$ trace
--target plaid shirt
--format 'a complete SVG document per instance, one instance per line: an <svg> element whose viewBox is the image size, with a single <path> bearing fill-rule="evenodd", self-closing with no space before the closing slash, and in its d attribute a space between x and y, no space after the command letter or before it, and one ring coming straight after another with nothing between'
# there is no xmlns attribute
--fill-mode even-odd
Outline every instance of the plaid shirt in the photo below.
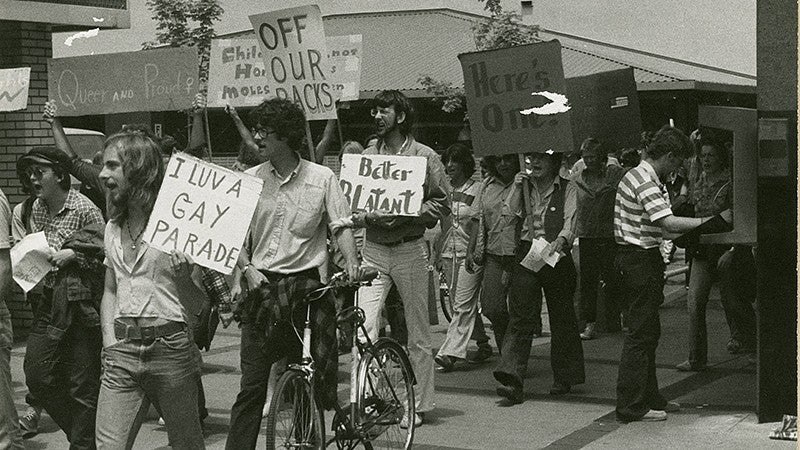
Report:
<svg viewBox="0 0 800 450"><path fill-rule="evenodd" d="M220 272L204 267L200 267L202 275L202 285L212 305L220 306L221 305L227 305L228 308L232 308L232 301L230 288L224 276Z"/></svg>
<svg viewBox="0 0 800 450"><path fill-rule="evenodd" d="M34 228L33 232L44 231L49 246L57 251L61 249L65 241L71 237L73 233L87 225L94 223L104 224L104 220L101 212L98 207L82 194L70 188L62 209L51 217L47 204L42 199L38 198L33 202L32 213Z"/></svg>

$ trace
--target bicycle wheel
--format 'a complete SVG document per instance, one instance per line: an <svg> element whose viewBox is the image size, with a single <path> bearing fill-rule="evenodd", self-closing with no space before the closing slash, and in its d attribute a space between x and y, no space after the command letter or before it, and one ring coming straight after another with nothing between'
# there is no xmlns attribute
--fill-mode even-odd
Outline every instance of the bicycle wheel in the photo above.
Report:
<svg viewBox="0 0 800 450"><path fill-rule="evenodd" d="M322 413L313 397L313 393L311 387L302 373L296 370L288 370L280 378L277 383L269 410L266 427L267 449L325 449L324 423Z"/></svg>
<svg viewBox="0 0 800 450"><path fill-rule="evenodd" d="M449 323L452 319L453 313L453 302L454 292L449 288L446 280L444 274L440 274L440 283L439 294L440 305L445 318Z"/></svg>
<svg viewBox="0 0 800 450"><path fill-rule="evenodd" d="M382 338L377 340L373 348L366 352L359 363L358 372L357 409L359 416L359 427L365 437L365 448L375 448L409 449L412 443L414 432L415 405L413 384L414 384L413 372L408 359L402 347L391 339ZM401 421L408 423L408 428L401 428Z"/></svg>

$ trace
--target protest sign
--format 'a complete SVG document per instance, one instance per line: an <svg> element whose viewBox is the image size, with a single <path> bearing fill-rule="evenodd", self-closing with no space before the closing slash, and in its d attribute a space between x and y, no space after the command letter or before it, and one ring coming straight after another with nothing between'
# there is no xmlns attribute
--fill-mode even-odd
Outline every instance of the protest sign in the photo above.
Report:
<svg viewBox="0 0 800 450"><path fill-rule="evenodd" d="M307 120L330 119L336 118L335 94L328 78L330 74L322 18L317 4L249 16L261 50L268 78L273 86L273 95L282 98L289 99L301 105Z"/></svg>
<svg viewBox="0 0 800 450"><path fill-rule="evenodd" d="M72 116L149 111L171 111L191 108L194 97L198 90L198 61L196 48L165 48L143 51L52 59L48 60L48 83L49 95L57 102L59 115Z"/></svg>
<svg viewBox="0 0 800 450"><path fill-rule="evenodd" d="M28 95L30 80L30 67L24 67L22 68L0 69L0 111L13 111L25 109L27 106Z"/></svg>
<svg viewBox="0 0 800 450"><path fill-rule="evenodd" d="M53 251L49 246L44 232L38 232L27 235L10 250L10 255L12 267L12 276L16 283L27 293L32 289L52 270L53 266L50 261L50 256Z"/></svg>
<svg viewBox="0 0 800 450"><path fill-rule="evenodd" d="M477 156L546 151L567 152L572 150L569 105L563 73L560 42L550 41L495 50L459 54L465 81L465 90L474 150Z"/></svg>
<svg viewBox="0 0 800 450"><path fill-rule="evenodd" d="M144 240L154 247L165 252L179 250L191 257L195 263L218 271L226 275L231 273L236 263L263 186L263 181L256 177L227 169L204 161L184 153L174 153L168 164L165 177L144 235Z"/></svg>
<svg viewBox="0 0 800 450"><path fill-rule="evenodd" d="M590 136L598 139L610 150L639 147L642 128L636 84L632 68L622 69L567 79L566 84L571 106L571 119L574 149L579 149L583 140Z"/></svg>
<svg viewBox="0 0 800 450"><path fill-rule="evenodd" d="M360 86L362 43L362 35L349 35L345 36L330 36L326 37L326 42L328 53L328 58L331 68L331 83L337 98L341 101L349 101L358 100L359 96Z"/></svg>
<svg viewBox="0 0 800 450"><path fill-rule="evenodd" d="M340 176L340 185L352 210L357 211L366 211L383 210L395 215L412 216L418 215L422 204L423 188L426 174L427 158L415 156L343 154Z"/></svg>

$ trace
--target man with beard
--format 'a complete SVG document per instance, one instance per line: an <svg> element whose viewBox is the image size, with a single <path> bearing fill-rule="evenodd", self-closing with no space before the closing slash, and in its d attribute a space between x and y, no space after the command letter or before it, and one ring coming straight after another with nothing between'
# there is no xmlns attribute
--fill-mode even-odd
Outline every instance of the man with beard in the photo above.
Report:
<svg viewBox="0 0 800 450"><path fill-rule="evenodd" d="M330 229L342 253L349 279L359 279L360 267L352 231L331 223L349 218L350 210L334 173L327 167L302 159L300 155L305 134L305 117L299 106L286 99L273 98L262 102L251 114L256 124L252 135L267 161L244 172L263 179L264 183L237 266L237 271L244 276L247 291L241 308L242 338L240 354L242 374L241 389L231 410L231 423L226 448L234 450L255 448L258 436L271 368L274 362L286 357L289 362L300 361L302 351L294 326L301 326L306 316L306 307L293 307L302 303L307 293L321 286L322 273L328 262L326 227ZM337 343L335 329L335 308L332 294L311 303L311 321L314 328L311 352L315 363L316 397L327 410L336 402Z"/></svg>
<svg viewBox="0 0 800 450"><path fill-rule="evenodd" d="M372 114L377 128L378 140L376 144L366 149L364 154L419 156L427 157L427 171L424 186L423 201L419 216L413 217L392 215L385 211L378 210L355 215L354 221L357 226L365 226L367 231L363 252L365 263L378 269L381 275L371 286L361 287L360 304L366 315L366 329L371 339L377 339L381 314L390 288L396 284L403 303L408 333L408 347L411 362L417 382L415 394L417 415L414 419L417 425L422 423L424 413L433 409L434 371L428 313L428 285L421 280L428 280L427 264L427 247L423 238L425 229L434 227L438 220L449 214L448 201L448 184L444 177L444 168L438 155L430 148L416 141L410 133L413 122L413 109L408 99L400 91L391 90L382 92L376 96Z"/></svg>
<svg viewBox="0 0 800 450"><path fill-rule="evenodd" d="M193 270L197 269L181 252L167 254L150 247L142 238L164 176L164 168L160 145L141 131L128 131L113 135L106 142L100 176L107 191L110 219L105 232L106 265L105 284L101 308L103 350L102 355L103 370L98 404L96 441L99 448L123 448L132 443L138 430L134 423L145 397L158 404L166 425L169 440L173 448L188 449L204 449L203 437L197 405L200 353L192 338L193 319L202 306L203 293L193 281Z"/></svg>
<svg viewBox="0 0 800 450"><path fill-rule="evenodd" d="M71 180L65 164L65 156L54 147L35 147L23 156L19 163L19 169L29 177L31 191L36 197L31 210L33 232L44 232L48 245L52 251L50 259L55 269L42 280L42 297L35 314L36 319L28 338L24 366L26 380L30 393L66 434L72 448L94 448L95 417L100 369L99 358L101 343L99 316L99 304L102 288L98 280L102 278L102 233L104 222L101 212L89 199L70 187Z"/></svg>

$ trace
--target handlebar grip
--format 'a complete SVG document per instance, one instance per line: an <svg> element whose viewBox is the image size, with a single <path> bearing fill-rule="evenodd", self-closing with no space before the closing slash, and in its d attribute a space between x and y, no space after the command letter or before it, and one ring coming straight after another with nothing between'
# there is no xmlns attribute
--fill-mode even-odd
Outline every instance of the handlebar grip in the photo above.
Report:
<svg viewBox="0 0 800 450"><path fill-rule="evenodd" d="M365 283L373 281L379 275L379 271L374 267L372 267L366 266L368 267L364 267L364 273L360 280L360 282L364 282Z"/></svg>

